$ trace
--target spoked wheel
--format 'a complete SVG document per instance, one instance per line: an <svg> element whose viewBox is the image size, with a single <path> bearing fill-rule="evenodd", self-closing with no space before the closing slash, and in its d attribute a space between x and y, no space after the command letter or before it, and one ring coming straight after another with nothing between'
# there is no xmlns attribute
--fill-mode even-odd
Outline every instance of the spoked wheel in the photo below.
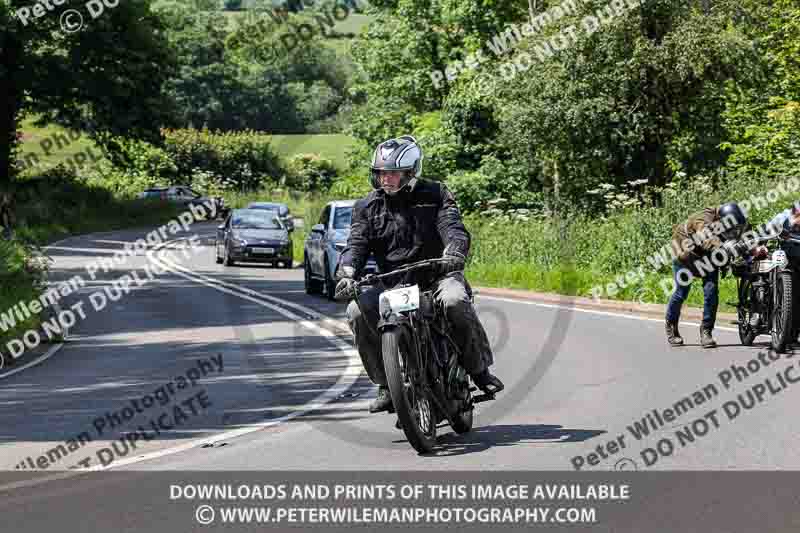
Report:
<svg viewBox="0 0 800 533"><path fill-rule="evenodd" d="M776 276L774 303L774 307L772 315L772 347L776 352L783 353L791 340L792 324L792 277L790 272L782 272Z"/></svg>
<svg viewBox="0 0 800 533"><path fill-rule="evenodd" d="M411 369L406 366L406 348L408 344L402 329L394 329L385 332L382 336L382 351L388 386L394 407L401 426L412 447L421 454L430 453L436 444L436 420L434 410L434 404L426 390L421 385L412 382L409 376Z"/></svg>
<svg viewBox="0 0 800 533"><path fill-rule="evenodd" d="M738 318L738 330L741 343L746 346L751 346L754 340L757 335L754 329L750 324L751 316L751 312L752 296L751 292L752 288L752 282L748 279L741 282L739 293L739 302L737 310Z"/></svg>

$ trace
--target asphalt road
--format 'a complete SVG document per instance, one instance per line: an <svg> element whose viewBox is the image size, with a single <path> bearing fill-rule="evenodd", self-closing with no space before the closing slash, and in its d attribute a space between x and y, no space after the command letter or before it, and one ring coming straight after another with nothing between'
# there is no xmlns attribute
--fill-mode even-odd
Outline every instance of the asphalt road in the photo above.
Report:
<svg viewBox="0 0 800 533"><path fill-rule="evenodd" d="M137 256L98 277L61 303L66 308L83 300L87 313L61 351L48 361L0 381L0 468L18 473L47 455L46 475L78 465L98 469L161 471L466 471L575 470L602 472L621 470L795 470L800 466L793 412L800 398L800 386L792 386L800 373L793 355L768 354L765 346L741 347L734 329L717 329L719 349L701 350L695 325L682 325L687 347L668 349L660 320L478 295L476 305L495 346L496 372L508 385L497 401L478 405L474 432L459 437L443 426L437 452L427 456L417 455L394 425L394 415L369 415L366 409L376 390L363 373L343 320L344 305L304 294L301 267L288 270L259 266L222 267L214 262L213 223L195 225L202 246L192 251L182 248L182 240ZM86 274L86 264L112 255L145 232L123 231L68 239L52 248L54 282ZM88 298L131 270L143 274L145 265L157 266L165 272L95 313ZM131 434L157 420L173 422L152 440L131 442ZM142 401L160 388L167 401L144 408ZM37 499L47 498L50 484L37 482ZM83 434L91 438L72 449L65 444ZM636 428L650 412L649 436ZM173 408L182 405L181 423ZM180 389L182 379L190 378L192 383ZM113 425L115 413L123 421ZM133 417L124 421L124 409Z"/></svg>
<svg viewBox="0 0 800 533"><path fill-rule="evenodd" d="M153 441L139 442L135 452L116 453L111 467L160 470L313 469L494 469L573 469L583 455L582 470L607 470L635 465L640 469L796 469L800 462L792 444L797 436L789 414L800 397L800 388L775 375L794 363L791 353L775 361L766 356L757 371L739 381L730 370L731 364L744 366L766 347L741 347L733 329L717 329L719 349L700 350L695 326L682 326L689 345L678 350L666 347L661 321L478 295L476 304L496 348L496 372L508 385L499 400L477 407L475 431L460 437L442 427L441 449L431 456L417 456L394 425L394 415L369 415L365 408L376 392L364 374L343 322L343 305L303 293L302 268L288 270L259 266L226 267L215 264L212 246L180 251L177 243L149 253L166 272L95 313L87 297L133 269L141 272L150 259L143 254L106 273L61 303L86 302L87 318L77 324L67 345L49 361L0 381L0 457L6 470L86 431L93 441L46 466L51 470L72 466L171 407L158 404L112 429L108 421L99 435L95 419L120 410L212 357L222 356L224 370L209 372L181 394L205 391L210 405ZM84 273L87 262L112 255L143 232L128 231L68 239L52 249L54 281ZM674 452L648 467L640 452L689 424L696 440L687 443L685 432ZM650 436L637 440L629 428L655 409L662 413L689 397L695 401L677 408ZM760 383L767 388L756 405L730 420L722 405ZM201 245L211 243L212 224L197 225ZM206 438L214 447L196 447L170 454L174 447L193 443ZM600 444L608 458L588 456ZM690 425L716 408L705 424ZM617 441L616 454L607 450L608 441ZM722 371L733 376L724 387Z"/></svg>

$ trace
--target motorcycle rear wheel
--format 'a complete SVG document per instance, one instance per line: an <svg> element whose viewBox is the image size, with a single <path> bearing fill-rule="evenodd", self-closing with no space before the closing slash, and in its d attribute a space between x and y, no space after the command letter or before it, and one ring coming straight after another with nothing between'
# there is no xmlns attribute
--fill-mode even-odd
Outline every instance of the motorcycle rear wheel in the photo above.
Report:
<svg viewBox="0 0 800 533"><path fill-rule="evenodd" d="M414 449L421 454L431 453L436 444L436 419L434 411L434 403L419 384L411 383L406 373L407 349L410 343L402 327L385 331L382 336L382 352L387 381L394 408L402 428L409 442Z"/></svg>
<svg viewBox="0 0 800 533"><path fill-rule="evenodd" d="M772 313L772 346L775 351L779 353L785 352L787 346L791 340L792 326L792 305L793 295L792 276L790 272L783 272L777 275L775 290L778 303Z"/></svg>

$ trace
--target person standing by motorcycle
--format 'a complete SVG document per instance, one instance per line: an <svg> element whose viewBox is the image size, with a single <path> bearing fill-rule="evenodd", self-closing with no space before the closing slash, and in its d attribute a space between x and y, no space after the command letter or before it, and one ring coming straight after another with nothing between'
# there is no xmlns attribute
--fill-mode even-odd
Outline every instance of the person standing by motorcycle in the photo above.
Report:
<svg viewBox="0 0 800 533"><path fill-rule="evenodd" d="M704 300L703 317L700 327L700 343L703 348L714 348L717 344L712 334L715 324L718 306L719 282L719 270L715 268L709 272L700 273L697 265L706 261L714 251L722 247L724 242L731 242L740 238L747 226L747 218L737 203L726 203L719 207L710 207L691 215L686 222L673 227L673 247L680 251L673 262L674 291L667 306L665 329L668 343L672 346L681 346L684 342L678 330L678 325L682 306L688 296L693 278L699 277L703 280ZM687 271L691 276L690 280L683 279Z"/></svg>
<svg viewBox="0 0 800 533"><path fill-rule="evenodd" d="M443 183L421 179L423 153L414 136L405 135L379 143L374 153L371 166L370 182L374 190L354 205L349 239L337 265L337 300L353 294L353 284L362 276L368 257L372 254L381 271L387 273L412 263L435 258L443 259L436 272L420 276L413 282L435 287L435 299L443 308L463 358L460 363L480 390L491 394L501 391L505 385L488 371L494 360L488 338L471 302L471 289L462 272L470 249L471 237L464 225L453 195ZM372 286L358 297L363 314L354 300L347 307L348 322L354 335L356 346L369 377L379 388L377 397L370 407L372 413L390 410L392 406L382 356L380 339L377 334L380 289Z"/></svg>

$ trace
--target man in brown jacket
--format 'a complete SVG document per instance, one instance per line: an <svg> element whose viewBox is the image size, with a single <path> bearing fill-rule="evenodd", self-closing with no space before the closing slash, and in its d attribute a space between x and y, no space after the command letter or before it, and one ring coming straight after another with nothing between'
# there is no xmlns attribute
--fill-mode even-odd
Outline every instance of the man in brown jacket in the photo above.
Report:
<svg viewBox="0 0 800 533"><path fill-rule="evenodd" d="M678 331L678 324L682 306L688 296L693 278L698 277L703 279L704 299L703 319L700 328L700 341L703 348L711 348L717 345L712 335L718 307L719 262L720 256L713 257L716 251L725 248L723 244L739 238L747 226L746 216L736 203L727 203L717 208L706 208L702 211L691 215L685 223L674 226L672 246L675 258L673 265L674 291L667 306L665 327L668 343L673 346L679 346L684 343ZM724 252L721 258L727 257Z"/></svg>

